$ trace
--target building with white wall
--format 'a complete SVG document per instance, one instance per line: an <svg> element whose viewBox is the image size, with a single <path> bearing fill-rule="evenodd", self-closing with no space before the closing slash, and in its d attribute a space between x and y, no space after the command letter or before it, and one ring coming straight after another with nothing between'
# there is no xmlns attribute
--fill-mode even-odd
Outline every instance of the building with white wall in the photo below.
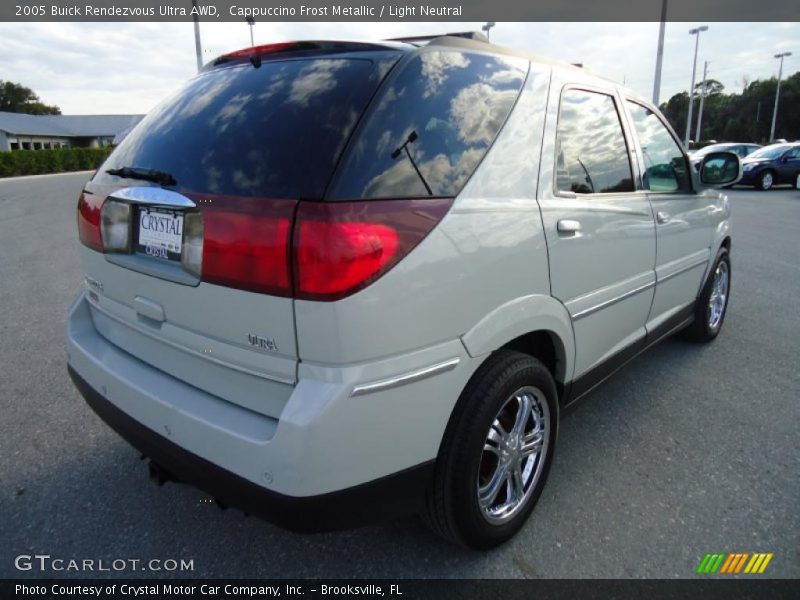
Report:
<svg viewBox="0 0 800 600"><path fill-rule="evenodd" d="M18 113L0 112L0 151L29 150L36 150L65 147L103 147L119 141L118 135L127 133L142 119L144 115L31 115Z"/></svg>

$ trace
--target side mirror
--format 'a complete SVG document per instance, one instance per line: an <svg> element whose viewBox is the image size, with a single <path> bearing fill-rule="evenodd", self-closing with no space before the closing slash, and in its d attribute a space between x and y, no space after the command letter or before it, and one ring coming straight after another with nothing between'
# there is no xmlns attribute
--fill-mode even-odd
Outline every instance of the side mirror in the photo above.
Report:
<svg viewBox="0 0 800 600"><path fill-rule="evenodd" d="M739 156L732 152L714 152L706 155L701 163L699 173L701 183L712 187L730 185L737 182L742 176L742 169Z"/></svg>

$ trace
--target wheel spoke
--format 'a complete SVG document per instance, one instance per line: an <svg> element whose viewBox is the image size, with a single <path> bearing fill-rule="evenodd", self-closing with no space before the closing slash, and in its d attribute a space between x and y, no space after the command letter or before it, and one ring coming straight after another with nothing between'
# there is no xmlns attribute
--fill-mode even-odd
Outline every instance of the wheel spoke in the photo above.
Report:
<svg viewBox="0 0 800 600"><path fill-rule="evenodd" d="M479 489L479 503L484 508L488 508L492 506L504 484L508 478L508 464L502 463L497 467L490 480L487 484Z"/></svg>
<svg viewBox="0 0 800 600"><path fill-rule="evenodd" d="M522 436L531 411L531 399L529 395L525 394L517 396L518 403L518 409L514 425L512 429L513 434L520 437Z"/></svg>
<svg viewBox="0 0 800 600"><path fill-rule="evenodd" d="M544 439L543 430L538 432L533 432L525 436L521 448L522 457L526 457L538 453L542 448Z"/></svg>
<svg viewBox="0 0 800 600"><path fill-rule="evenodd" d="M501 454L499 449L497 445L490 444L488 441L484 444L483 451L485 452L489 452L495 455L499 458Z"/></svg>
<svg viewBox="0 0 800 600"><path fill-rule="evenodd" d="M512 490L510 497L514 502L521 500L524 495L524 485L520 463L517 463L514 467L510 474L509 480Z"/></svg>
<svg viewBox="0 0 800 600"><path fill-rule="evenodd" d="M508 435L504 428L499 419L495 419L490 429L488 437L490 439L498 444L503 442L507 439Z"/></svg>

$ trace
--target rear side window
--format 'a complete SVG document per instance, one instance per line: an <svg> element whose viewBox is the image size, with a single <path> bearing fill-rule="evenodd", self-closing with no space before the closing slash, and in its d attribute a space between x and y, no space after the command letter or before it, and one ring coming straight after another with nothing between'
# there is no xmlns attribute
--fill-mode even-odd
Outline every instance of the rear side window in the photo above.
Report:
<svg viewBox="0 0 800 600"><path fill-rule="evenodd" d="M105 170L124 166L160 170L173 175L179 191L268 198L321 198L340 154L353 128L386 71L386 61L396 62L399 53L381 53L374 59L337 56L265 61L257 68L248 63L206 71L188 82L178 93L151 112L123 141L99 172L97 179L105 183L115 181Z"/></svg>
<svg viewBox="0 0 800 600"><path fill-rule="evenodd" d="M629 192L634 190L631 166L621 123L614 100L610 95L576 89L568 89L562 95L557 129L556 150L556 190L578 193L610 193Z"/></svg>
<svg viewBox="0 0 800 600"><path fill-rule="evenodd" d="M644 188L656 192L667 192L688 191L692 189L686 161L682 150L658 116L646 107L632 102L627 103L641 145L645 168L645 172L643 180Z"/></svg>
<svg viewBox="0 0 800 600"><path fill-rule="evenodd" d="M328 195L332 199L381 198L402 198L457 195L487 151L514 104L527 74L527 60L428 48L411 58L397 74L385 83L346 154Z"/></svg>

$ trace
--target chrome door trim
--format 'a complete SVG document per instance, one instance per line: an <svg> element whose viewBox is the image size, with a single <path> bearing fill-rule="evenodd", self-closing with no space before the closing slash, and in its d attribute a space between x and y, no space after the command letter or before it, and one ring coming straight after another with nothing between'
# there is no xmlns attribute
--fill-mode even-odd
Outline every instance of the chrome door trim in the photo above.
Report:
<svg viewBox="0 0 800 600"><path fill-rule="evenodd" d="M590 315L600 310L615 304L655 286L656 282L652 281L626 292L576 313L572 317L574 321Z"/></svg>
<svg viewBox="0 0 800 600"><path fill-rule="evenodd" d="M556 194L563 199L556 202L552 199L539 200L542 210L563 212L571 210L576 210L601 213L621 214L633 216L652 217L652 213L648 211L635 209L620 205L632 198L646 199L646 194L639 192L623 192L625 193L581 194L579 198L573 195Z"/></svg>
<svg viewBox="0 0 800 600"><path fill-rule="evenodd" d="M709 262L707 257L700 260L691 263L687 265L682 267L675 271L663 276L657 276L657 284L662 283L693 269L702 265L705 265Z"/></svg>
<svg viewBox="0 0 800 600"><path fill-rule="evenodd" d="M390 389L421 380L453 369L460 363L460 358L456 357L433 365L388 378L355 386L350 395L352 397Z"/></svg>

